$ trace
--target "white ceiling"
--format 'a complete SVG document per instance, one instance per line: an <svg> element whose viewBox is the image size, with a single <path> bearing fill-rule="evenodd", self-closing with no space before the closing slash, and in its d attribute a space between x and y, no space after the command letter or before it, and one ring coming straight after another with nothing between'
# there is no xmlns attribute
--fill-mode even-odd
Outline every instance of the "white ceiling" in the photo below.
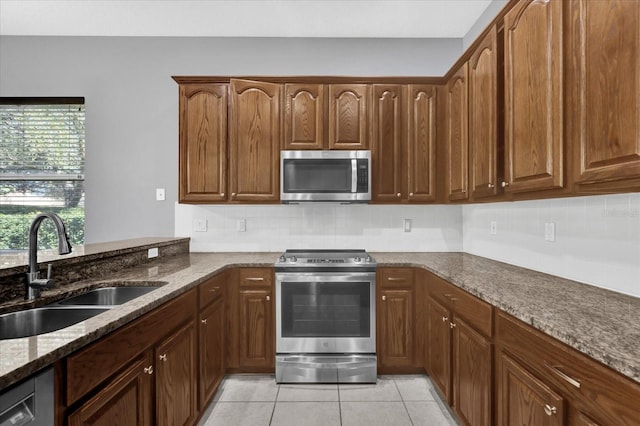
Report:
<svg viewBox="0 0 640 426"><path fill-rule="evenodd" d="M490 0L253 0L66 0L0 0L0 35L109 36L185 36L208 37L359 37L392 38L461 38L465 35L491 2Z"/></svg>

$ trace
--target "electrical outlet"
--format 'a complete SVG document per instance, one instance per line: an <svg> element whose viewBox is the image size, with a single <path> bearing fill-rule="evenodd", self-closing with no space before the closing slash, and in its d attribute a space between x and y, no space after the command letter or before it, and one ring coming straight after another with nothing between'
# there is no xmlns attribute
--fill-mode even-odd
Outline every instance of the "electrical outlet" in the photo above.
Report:
<svg viewBox="0 0 640 426"><path fill-rule="evenodd" d="M495 221L491 221L490 224L490 234L493 235L497 235L497 222Z"/></svg>
<svg viewBox="0 0 640 426"><path fill-rule="evenodd" d="M194 219L193 226L193 231L198 232L206 232L207 230L207 220L205 219Z"/></svg>
<svg viewBox="0 0 640 426"><path fill-rule="evenodd" d="M246 232L246 219L238 219L236 223L236 228L238 232Z"/></svg>
<svg viewBox="0 0 640 426"><path fill-rule="evenodd" d="M545 241L554 242L555 242L555 223L553 222L548 222L546 223L545 224Z"/></svg>
<svg viewBox="0 0 640 426"><path fill-rule="evenodd" d="M148 258L154 258L158 256L159 252L157 247L153 248L148 249Z"/></svg>
<svg viewBox="0 0 640 426"><path fill-rule="evenodd" d="M412 220L410 219L403 219L403 228L404 232L411 232L412 222Z"/></svg>
<svg viewBox="0 0 640 426"><path fill-rule="evenodd" d="M165 188L156 188L156 200L159 201L164 201L165 199Z"/></svg>

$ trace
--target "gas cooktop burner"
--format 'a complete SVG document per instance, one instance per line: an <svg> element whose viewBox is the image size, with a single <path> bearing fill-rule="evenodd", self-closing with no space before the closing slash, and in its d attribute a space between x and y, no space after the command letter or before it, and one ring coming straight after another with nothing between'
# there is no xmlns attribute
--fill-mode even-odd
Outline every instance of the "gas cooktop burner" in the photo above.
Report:
<svg viewBox="0 0 640 426"><path fill-rule="evenodd" d="M333 268L342 270L348 268L365 268L370 269L376 267L376 261L364 250L286 250L279 258L275 264L276 271L307 268Z"/></svg>

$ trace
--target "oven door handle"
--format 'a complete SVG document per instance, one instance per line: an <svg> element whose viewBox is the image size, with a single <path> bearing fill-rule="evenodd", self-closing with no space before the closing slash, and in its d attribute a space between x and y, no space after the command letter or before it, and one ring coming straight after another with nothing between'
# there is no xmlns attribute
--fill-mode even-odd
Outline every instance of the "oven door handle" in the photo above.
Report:
<svg viewBox="0 0 640 426"><path fill-rule="evenodd" d="M357 191L358 178L357 167L357 159L353 158L352 160L351 158L351 163L352 183L351 181L352 186L351 191L352 193L356 193Z"/></svg>
<svg viewBox="0 0 640 426"><path fill-rule="evenodd" d="M375 282L375 272L361 272L339 273L307 273L301 272L299 273L276 273L275 277L277 282L295 283L324 282L328 283L333 282L361 282L366 281Z"/></svg>

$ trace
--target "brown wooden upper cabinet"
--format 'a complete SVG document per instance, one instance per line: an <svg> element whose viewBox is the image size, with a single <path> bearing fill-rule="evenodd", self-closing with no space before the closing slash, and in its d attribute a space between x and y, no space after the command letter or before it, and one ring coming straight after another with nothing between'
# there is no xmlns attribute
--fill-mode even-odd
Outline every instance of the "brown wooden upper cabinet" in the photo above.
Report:
<svg viewBox="0 0 640 426"><path fill-rule="evenodd" d="M508 192L523 192L561 188L564 182L563 177L563 51L562 24L563 2L559 0L522 0L506 13L504 18L505 104L505 178L501 185Z"/></svg>
<svg viewBox="0 0 640 426"><path fill-rule="evenodd" d="M327 145L325 138L324 125L324 84L285 84L285 104L284 133L283 148L287 150L310 149L325 149Z"/></svg>
<svg viewBox="0 0 640 426"><path fill-rule="evenodd" d="M365 84L330 84L328 90L329 94L328 149L345 149L349 150L369 148L368 137L369 130L368 123L369 85Z"/></svg>
<svg viewBox="0 0 640 426"><path fill-rule="evenodd" d="M446 182L446 194L449 201L468 200L468 82L468 63L464 62L445 84L445 136L446 160L445 166L447 167Z"/></svg>
<svg viewBox="0 0 640 426"><path fill-rule="evenodd" d="M280 113L281 85L272 83L231 79L231 109L229 119L229 188L231 201L277 201L279 197L279 162L280 132Z"/></svg>
<svg viewBox="0 0 640 426"><path fill-rule="evenodd" d="M401 202L404 191L406 199L406 179L404 163L406 146L405 141L405 85L381 85L375 84L373 88L372 120L372 139L371 143L372 159L372 200L380 202Z"/></svg>
<svg viewBox="0 0 640 426"><path fill-rule="evenodd" d="M498 158L499 148L498 129L497 105L498 99L498 62L497 31L494 26L477 46L471 56L469 68L469 133L471 190L473 199L496 195L500 187L498 179L502 179L502 167L499 171L499 163L502 159Z"/></svg>
<svg viewBox="0 0 640 426"><path fill-rule="evenodd" d="M435 201L436 193L436 167L435 163L436 155L436 87L431 85L416 85L410 84L408 88L407 105L408 125L407 167L408 179L408 201L423 202Z"/></svg>
<svg viewBox="0 0 640 426"><path fill-rule="evenodd" d="M574 147L575 182L580 184L578 191L601 191L640 187L640 1L613 0L607 1L572 0L568 2L570 50L567 54L569 71L568 90L571 117L568 134L572 139Z"/></svg>
<svg viewBox="0 0 640 426"><path fill-rule="evenodd" d="M227 177L227 118L228 84L181 84L179 90L179 158L179 202L218 202L226 199Z"/></svg>

